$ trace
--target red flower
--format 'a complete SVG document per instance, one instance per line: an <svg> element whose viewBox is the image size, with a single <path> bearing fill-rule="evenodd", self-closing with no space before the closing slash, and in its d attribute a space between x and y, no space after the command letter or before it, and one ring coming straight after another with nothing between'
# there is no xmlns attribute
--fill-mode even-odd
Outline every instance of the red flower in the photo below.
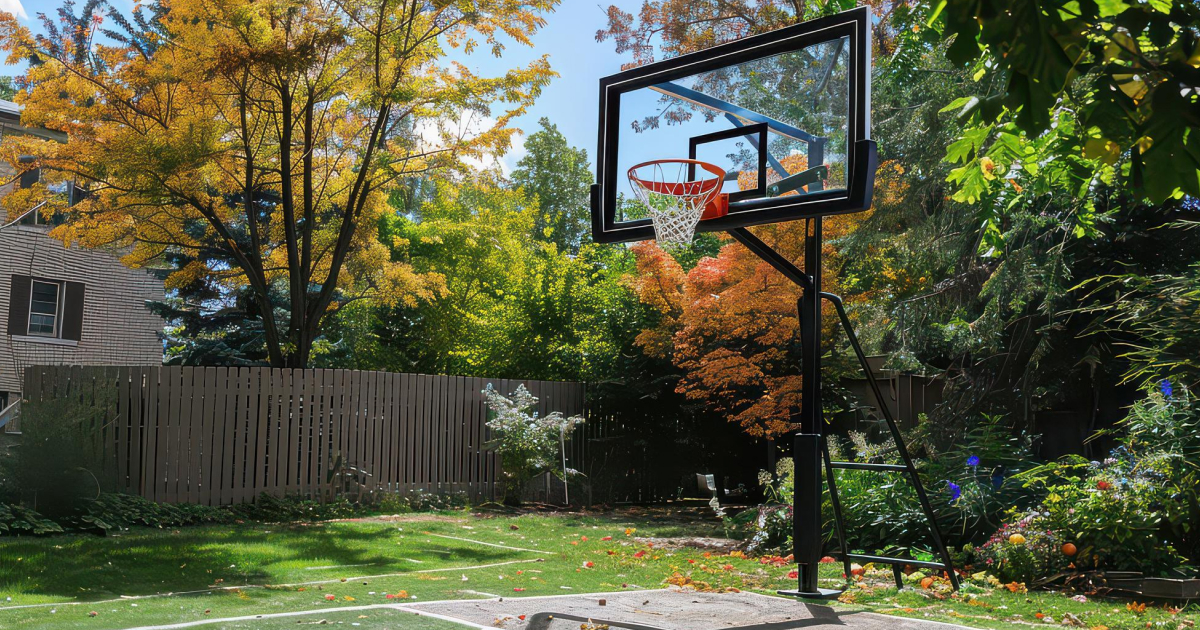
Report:
<svg viewBox="0 0 1200 630"><path fill-rule="evenodd" d="M635 553L633 557L639 559L645 556L646 552L643 550L639 550L639 551Z"/></svg>
<svg viewBox="0 0 1200 630"><path fill-rule="evenodd" d="M522 592L526 590L523 588L518 587L513 589L514 592Z"/></svg>
<svg viewBox="0 0 1200 630"><path fill-rule="evenodd" d="M1112 485L1108 482L1103 480L1099 480L1096 485L1097 489L1104 491L1111 489Z"/></svg>
<svg viewBox="0 0 1200 630"><path fill-rule="evenodd" d="M820 563L825 564L835 563L836 559L830 556L825 556L820 559Z"/></svg>
<svg viewBox="0 0 1200 630"><path fill-rule="evenodd" d="M799 573L798 575L798 570L792 570L787 574L787 578L792 579L798 579Z"/></svg>
<svg viewBox="0 0 1200 630"><path fill-rule="evenodd" d="M612 536L606 536L601 539L603 541L610 541L613 539Z"/></svg>
<svg viewBox="0 0 1200 630"><path fill-rule="evenodd" d="M693 559L688 559L688 563L691 564L695 564L695 560Z"/></svg>
<svg viewBox="0 0 1200 630"><path fill-rule="evenodd" d="M336 599L335 595L329 594L325 596L325 600L330 601L332 601Z"/></svg>
<svg viewBox="0 0 1200 630"><path fill-rule="evenodd" d="M721 568L726 571L730 571L734 570L734 566L730 564L726 564Z"/></svg>
<svg viewBox="0 0 1200 630"><path fill-rule="evenodd" d="M588 561L584 563L584 567L589 569L594 567L594 563L592 561Z"/></svg>

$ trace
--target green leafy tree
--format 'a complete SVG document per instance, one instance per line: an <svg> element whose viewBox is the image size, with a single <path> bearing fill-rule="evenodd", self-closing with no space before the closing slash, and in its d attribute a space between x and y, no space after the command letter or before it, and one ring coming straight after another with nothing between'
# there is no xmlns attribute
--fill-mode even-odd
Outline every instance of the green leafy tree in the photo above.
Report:
<svg viewBox="0 0 1200 630"><path fill-rule="evenodd" d="M967 134L974 149L988 139L1017 153L1004 162L1019 163L1027 170L1035 164L1051 165L1051 157L1067 162L1057 168L1078 185L1089 180L1109 180L1118 173L1135 193L1157 203L1186 194L1200 195L1200 54L1200 6L1189 0L1007 0L1001 1L945 0L933 3L929 21L950 44L946 55L957 64L973 67L978 74L997 74L1003 81L983 84L975 96L956 104L974 124ZM977 159L966 164L959 181L978 188L991 167ZM1021 132L1033 145L1023 147L1017 140Z"/></svg>
<svg viewBox="0 0 1200 630"><path fill-rule="evenodd" d="M587 380L608 377L625 341L636 335L636 318L641 312L623 280L630 256L624 248L589 244L573 256L537 235L541 207L521 188L513 188L494 173L482 173L463 183L437 181L430 198L412 212L394 215L381 223L380 236L391 248L393 259L409 262L417 271L443 278L447 290L441 297L424 304L377 309L357 304L342 319L341 362L374 369L498 377Z"/></svg>
<svg viewBox="0 0 1200 630"><path fill-rule="evenodd" d="M590 169L586 151L570 145L564 135L546 117L539 120L541 130L532 134L525 144L528 153L520 159L511 177L512 182L525 190L526 194L536 199L540 211L535 222L535 235L556 245L563 251L577 252L590 226L589 190L594 178Z"/></svg>
<svg viewBox="0 0 1200 630"><path fill-rule="evenodd" d="M14 101L18 91L14 81L14 78L10 76L0 76L0 100Z"/></svg>

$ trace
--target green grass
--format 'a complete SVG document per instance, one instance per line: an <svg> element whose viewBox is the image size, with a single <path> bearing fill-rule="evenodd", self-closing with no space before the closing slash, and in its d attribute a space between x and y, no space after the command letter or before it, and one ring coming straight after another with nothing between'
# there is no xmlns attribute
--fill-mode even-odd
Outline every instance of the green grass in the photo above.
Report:
<svg viewBox="0 0 1200 630"><path fill-rule="evenodd" d="M662 513L481 518L467 514L298 525L251 524L160 530L140 529L107 538L71 535L42 538L0 538L0 628L119 628L301 611L318 611L311 615L224 622L210 627L233 628L293 627L318 622L366 628L439 628L452 626L387 608L344 609L398 603L384 595L406 592L410 602L495 596L513 597L660 588L676 573L705 589L737 588L769 592L794 585L786 567L770 566L751 558L707 556L699 550L650 548L633 538L720 535L719 525L709 520L681 520ZM890 573L873 570L840 606L983 627L1013 627L1014 623L1041 623L1033 617L1039 611L1060 621L1064 612L1073 612L1088 628L1103 625L1114 630L1144 628L1148 622L1172 629L1197 609L1175 614L1152 606L1139 615L1126 610L1124 601L1078 603L1058 593L1020 594L979 588L975 594L950 596L933 591L888 588ZM826 586L838 585L840 565L822 566Z"/></svg>

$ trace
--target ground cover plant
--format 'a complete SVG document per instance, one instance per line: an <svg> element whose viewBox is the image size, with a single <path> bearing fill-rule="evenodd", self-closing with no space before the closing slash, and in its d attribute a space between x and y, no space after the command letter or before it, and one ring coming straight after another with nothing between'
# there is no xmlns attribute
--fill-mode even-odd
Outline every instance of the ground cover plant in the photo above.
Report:
<svg viewBox="0 0 1200 630"><path fill-rule="evenodd" d="M219 622L223 628L291 627L303 623L356 624L365 628L441 628L436 622L382 606L450 599L539 596L675 586L701 590L747 589L769 594L794 582L793 568L785 557L741 553L731 546L702 548L679 546L681 537L720 536L720 523L708 516L657 510L612 513L500 516L464 512L295 524L238 523L167 529L136 528L112 537L73 535L9 538L0 543L5 561L0 567L0 627L43 628L119 628L250 616L251 620ZM972 579L960 594L952 594L944 580L913 573L908 588L897 593L888 568L869 566L855 569L854 585L836 606L985 627L1011 627L1013 623L1057 623L1072 619L1089 628L1187 628L1200 611L1122 600L1096 600L1074 593L1032 592L982 577ZM822 585L833 587L843 582L840 562L822 564ZM305 616L253 619L258 615L312 610Z"/></svg>

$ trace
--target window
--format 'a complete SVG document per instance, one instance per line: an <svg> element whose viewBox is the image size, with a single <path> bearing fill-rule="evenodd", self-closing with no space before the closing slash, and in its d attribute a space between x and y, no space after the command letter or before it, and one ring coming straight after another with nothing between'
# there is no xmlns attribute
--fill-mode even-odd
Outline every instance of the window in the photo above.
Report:
<svg viewBox="0 0 1200 630"><path fill-rule="evenodd" d="M10 280L6 334L14 338L41 343L58 343L72 345L82 340L86 286L82 283L21 275L11 275Z"/></svg>
<svg viewBox="0 0 1200 630"><path fill-rule="evenodd" d="M61 285L54 283L34 280L32 284L30 301L28 334L33 336L56 337L58 330L60 295Z"/></svg>

